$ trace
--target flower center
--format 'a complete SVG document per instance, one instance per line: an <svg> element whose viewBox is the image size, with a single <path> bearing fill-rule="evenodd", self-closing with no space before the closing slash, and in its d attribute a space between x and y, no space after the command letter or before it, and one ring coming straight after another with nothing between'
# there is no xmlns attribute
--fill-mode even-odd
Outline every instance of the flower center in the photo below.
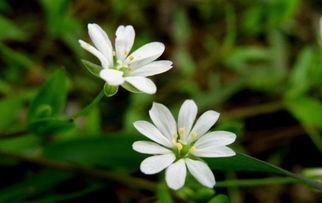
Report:
<svg viewBox="0 0 322 203"><path fill-rule="evenodd" d="M125 75L128 71L129 72L133 71L133 68L131 67L129 67L129 65L123 61L122 60L118 60L116 56L116 52L114 51L112 51L113 58L114 64L113 62L114 66L112 68L116 70L122 71ZM130 53L126 50L125 49L123 53L126 56ZM129 56L129 60L132 61L134 60L134 57L133 56Z"/></svg>
<svg viewBox="0 0 322 203"><path fill-rule="evenodd" d="M195 151L196 150L195 146L194 146L190 143L186 143L184 142L180 139L186 131L184 128L179 128L177 133L172 136L173 138L172 143L174 147L175 152L178 157L179 158L183 158L189 156L189 154ZM197 137L197 133L193 132L189 135L193 138L195 138Z"/></svg>

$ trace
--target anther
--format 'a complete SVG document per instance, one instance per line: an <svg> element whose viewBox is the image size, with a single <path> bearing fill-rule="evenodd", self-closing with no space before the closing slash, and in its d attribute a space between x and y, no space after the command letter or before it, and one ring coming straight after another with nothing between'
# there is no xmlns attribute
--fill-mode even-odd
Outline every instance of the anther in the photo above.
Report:
<svg viewBox="0 0 322 203"><path fill-rule="evenodd" d="M184 134L185 133L185 129L183 128L179 128L178 131L180 135Z"/></svg>
<svg viewBox="0 0 322 203"><path fill-rule="evenodd" d="M192 132L191 135L192 138L196 138L197 137L197 133L196 132Z"/></svg>
<svg viewBox="0 0 322 203"><path fill-rule="evenodd" d="M182 150L183 147L181 143L176 143L176 147L177 147L179 151Z"/></svg>
<svg viewBox="0 0 322 203"><path fill-rule="evenodd" d="M133 68L129 67L128 68L128 72L134 71L133 70Z"/></svg>
<svg viewBox="0 0 322 203"><path fill-rule="evenodd" d="M135 57L131 56L129 58L130 61L134 60L134 58Z"/></svg>
<svg viewBox="0 0 322 203"><path fill-rule="evenodd" d="M189 152L194 152L196 150L195 146L192 146L189 150Z"/></svg>
<svg viewBox="0 0 322 203"><path fill-rule="evenodd" d="M124 50L124 55L127 55L128 53L128 51Z"/></svg>
<svg viewBox="0 0 322 203"><path fill-rule="evenodd" d="M116 52L114 51L112 51L112 55L115 56L116 56Z"/></svg>

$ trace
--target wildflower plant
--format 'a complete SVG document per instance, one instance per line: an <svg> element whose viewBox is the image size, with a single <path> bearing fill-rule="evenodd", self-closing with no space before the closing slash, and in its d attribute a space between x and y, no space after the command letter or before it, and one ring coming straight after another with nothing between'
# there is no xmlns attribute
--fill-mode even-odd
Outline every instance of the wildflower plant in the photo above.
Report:
<svg viewBox="0 0 322 203"><path fill-rule="evenodd" d="M297 9L298 1L263 1L247 9L234 8L233 3L225 2L225 9L215 6L199 6L194 8L195 1L190 4L191 9L172 7L176 13L170 27L162 27L171 46L166 49L162 42L149 42L134 50L136 34L133 25L121 25L116 27L115 36L109 36L99 25L92 23L87 25L89 40L77 40L84 37L75 36L74 29L83 25L71 15L82 6L70 10L66 7L76 2L62 1L39 1L46 14L47 32L37 30L33 33L24 34L27 28L43 28L44 21L29 21L19 17L10 19L5 17L17 4L5 0L1 8L4 12L0 19L0 27L2 26L0 50L4 68L0 83L0 168L4 169L1 177L0 202L63 202L90 194L90 199L98 193L105 197L110 198L106 191L114 194L112 202L119 201L131 202L151 194L159 202L205 202L224 202L230 197L218 195L217 187L231 187L254 186L271 184L302 183L322 192L321 167L316 162L313 169L305 168L301 174L296 174L239 152L246 152L252 147L235 144L231 146L241 134L248 136L248 118L257 118L257 114L269 114L269 121L274 120L276 115L289 121L292 126L279 126L274 131L279 133L253 139L253 145L260 143L261 150L274 141L296 135L301 139L307 135L312 143L302 143L314 153L304 157L319 161L318 150L322 151L321 129L322 125L321 80L322 72L321 49L316 44L322 45L322 19L319 26L318 39L312 40L306 28L294 35L290 32L294 27L303 26L295 20L284 29L280 27ZM75 50L81 48L96 57L98 62L81 60L87 70L104 83L104 88L86 83L86 75L76 76L69 80L66 73L79 68L77 63L59 64L51 60L52 67L64 65L67 71L62 68L46 79L48 69L44 62L55 58L69 60L69 55L55 56L68 48ZM167 80L167 90L156 96L157 86L149 77L169 71L175 65L178 77ZM122 111L111 103L102 103L102 107L109 105L103 112L97 105L104 98L114 96L116 103L128 95L119 98L116 94L120 86L130 91L131 98L120 104ZM210 35L208 31L216 30L218 23L209 24L200 31L190 27L207 18L226 24L228 28ZM293 157L293 147L280 146L283 155L273 153L274 161L282 163L287 157ZM223 119L217 131L213 128L219 117L219 112L209 110L198 115L198 109L219 109L224 101ZM241 179L244 173L233 174L236 171L260 174L267 173L279 176L251 179ZM248 98L237 109L230 108L243 96L253 95L253 89L260 98ZM204 10L204 16L190 24L188 12L197 12ZM117 13L128 5L114 0L111 13ZM100 93L92 100L84 90L100 88ZM184 101L175 117L169 110L181 103L184 96L192 98ZM160 58L165 51L170 49L176 61ZM169 108L162 104L154 102L148 113L143 111L156 100L169 102ZM226 180L217 173L215 179L214 170L233 171L225 174ZM35 19L43 12L28 12L28 19ZM258 104L264 98L277 99L266 104ZM129 6L131 12L151 9L136 9L141 7ZM154 10L165 11L169 2ZM22 172L17 180L10 177L18 171ZM237 41L238 32L243 34L244 42ZM66 183L76 187L63 191ZM90 102L82 107L83 98L87 97ZM151 121L140 120L149 113ZM25 43L29 43L26 50L19 54ZM136 14L126 15L129 18L146 15ZM73 89L73 94L68 96L69 84ZM35 43L30 37L42 37ZM221 71L212 71L220 63ZM36 88L40 81L45 81L41 88ZM116 123L115 115L124 120ZM145 1L146 5L162 5ZM305 14L306 18L298 18L308 21L310 14ZM149 26L156 21L144 22ZM167 22L170 18L162 18L162 22ZM289 53L291 47L295 47L294 52ZM125 193L134 195L128 199ZM284 165L290 168L299 165L294 165ZM265 135L270 133L260 129ZM62 45L63 50L55 49ZM242 16L241 21L235 17ZM310 46L307 42L316 43ZM234 96L231 103L228 99ZM142 33L138 33L142 41ZM38 166L29 168L31 164ZM46 170L51 168L59 170Z"/></svg>

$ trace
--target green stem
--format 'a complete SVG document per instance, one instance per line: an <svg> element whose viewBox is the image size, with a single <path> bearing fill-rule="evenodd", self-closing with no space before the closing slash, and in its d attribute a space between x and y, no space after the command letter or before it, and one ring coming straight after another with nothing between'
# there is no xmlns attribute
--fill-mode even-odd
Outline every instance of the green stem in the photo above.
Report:
<svg viewBox="0 0 322 203"><path fill-rule="evenodd" d="M93 101L84 108L82 109L78 112L74 114L69 117L69 120L74 120L79 117L85 114L86 114L92 110L100 101L105 95L104 93L104 89L102 89L99 94L95 97Z"/></svg>
<svg viewBox="0 0 322 203"><path fill-rule="evenodd" d="M322 191L322 182L310 179L294 173L288 171L279 167L269 163L255 158L244 154L242 154L238 153L241 155L257 161L262 163L267 166L268 166L274 170L275 170L274 174L275 173L288 176L292 178L294 178L298 180L307 185L319 190L320 191Z"/></svg>
<svg viewBox="0 0 322 203"><path fill-rule="evenodd" d="M275 184L284 184L300 182L297 179L289 177L273 177L271 178L252 179L237 180L233 180L221 181L216 183L216 187L227 187L246 186L257 186Z"/></svg>

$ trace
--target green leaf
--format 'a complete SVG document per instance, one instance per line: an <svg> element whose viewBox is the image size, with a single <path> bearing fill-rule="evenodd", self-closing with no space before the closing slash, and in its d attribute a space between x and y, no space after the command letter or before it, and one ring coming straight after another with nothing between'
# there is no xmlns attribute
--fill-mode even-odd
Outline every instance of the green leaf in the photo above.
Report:
<svg viewBox="0 0 322 203"><path fill-rule="evenodd" d="M21 51L17 51L4 44L0 43L0 53L4 61L10 66L12 65L27 68L34 71L39 67L34 63L34 61L29 58L28 55L29 54L24 53Z"/></svg>
<svg viewBox="0 0 322 203"><path fill-rule="evenodd" d="M226 195L220 194L218 195L217 195L209 201L207 202L210 203L227 203L228 201L228 197Z"/></svg>
<svg viewBox="0 0 322 203"><path fill-rule="evenodd" d="M195 101L200 105L198 106L204 107L216 105L223 103L233 95L235 94L245 87L246 84L249 79L249 76L243 76L230 82L229 83L222 86L218 85L216 75L210 75L209 80L212 83L208 85L211 87L206 92L200 91L195 92L194 94Z"/></svg>
<svg viewBox="0 0 322 203"><path fill-rule="evenodd" d="M268 61L271 57L270 52L271 51L266 48L245 46L246 47L238 47L234 49L230 55L226 56L225 60L226 66L240 72L250 67L252 63L253 64L256 63L261 63L264 61Z"/></svg>
<svg viewBox="0 0 322 203"><path fill-rule="evenodd" d="M113 86L109 85L106 83L105 82L104 88L104 92L105 96L110 97L114 96L118 91L119 86Z"/></svg>
<svg viewBox="0 0 322 203"><path fill-rule="evenodd" d="M176 63L180 70L184 75L191 76L195 72L196 66L195 62L192 55L191 54L187 49L186 47L182 46L178 47L174 50L174 54L173 57L174 57L177 63Z"/></svg>
<svg viewBox="0 0 322 203"><path fill-rule="evenodd" d="M22 105L22 99L20 98L8 98L6 99L0 100L0 110L1 108L0 115L0 131L4 131L4 130L8 131L9 126L17 119L17 115ZM14 124L17 125L17 123Z"/></svg>
<svg viewBox="0 0 322 203"><path fill-rule="evenodd" d="M305 92L310 86L310 82L311 78L309 76L309 70L312 65L314 57L314 50L310 47L305 47L300 53L296 61L290 76L289 83L289 87L286 93L288 97L292 97L299 96L305 93Z"/></svg>
<svg viewBox="0 0 322 203"><path fill-rule="evenodd" d="M34 135L28 134L24 135L22 135L15 137L4 139L1 140L0 145L0 149L7 152L21 153L25 153L29 152L34 149L34 147L39 145L40 141L39 137Z"/></svg>
<svg viewBox="0 0 322 203"><path fill-rule="evenodd" d="M173 27L171 34L172 32L172 37L176 43L182 44L186 43L189 39L189 35L191 32L191 30L189 22L190 22L188 18L186 10L184 8L186 7L181 7L177 9L177 10L174 14L173 26L172 29Z"/></svg>
<svg viewBox="0 0 322 203"><path fill-rule="evenodd" d="M82 165L95 165L115 168L124 167L131 169L139 169L140 162L147 156L133 151L132 147L131 147L134 141L145 139L140 136L110 135L109 136L93 137L76 140L72 140L61 142L52 143L44 148L44 156L48 158L68 161ZM255 171L272 173L282 175L289 176L316 188L322 190L322 183L317 182L295 174L263 161L254 158L243 154L238 154L232 157L206 159L207 162L212 169L243 171Z"/></svg>
<svg viewBox="0 0 322 203"><path fill-rule="evenodd" d="M26 39L26 32L23 31L17 26L9 19L1 15L0 16L0 40L8 40L6 39L15 40L22 40Z"/></svg>
<svg viewBox="0 0 322 203"><path fill-rule="evenodd" d="M68 120L62 120L47 118L43 119L40 119L29 124L28 126L29 130L30 130L36 134L42 136L51 135L55 133L62 132L70 129L74 127L75 125L72 121Z"/></svg>
<svg viewBox="0 0 322 203"><path fill-rule="evenodd" d="M288 109L300 122L307 125L311 125L319 127L322 127L322 102L314 98L306 97L298 97L300 98L295 98L288 100L286 104Z"/></svg>
<svg viewBox="0 0 322 203"><path fill-rule="evenodd" d="M43 118L54 117L59 116L62 112L64 108L65 103L67 94L67 79L65 73L62 71L57 71L44 85L39 91L31 103L27 115L27 121L29 124L36 120Z"/></svg>
<svg viewBox="0 0 322 203"><path fill-rule="evenodd" d="M62 26L65 27L66 21L66 15L68 10L69 2L68 0L41 0L40 2L46 16L47 24L47 28L51 36L54 38L58 36L64 32L64 29L61 29Z"/></svg>
<svg viewBox="0 0 322 203"><path fill-rule="evenodd" d="M87 70L92 74L97 77L99 77L99 74L102 69L102 67L89 61L83 59L81 60Z"/></svg>
<svg viewBox="0 0 322 203"><path fill-rule="evenodd" d="M101 166L118 168L119 167L126 167L131 169L139 168L140 161L144 159L144 155L135 152L131 147L134 141L135 141L142 137L140 136L108 135L110 136L90 137L81 139L58 142L47 145L44 149L44 156L48 158L68 161L79 164L88 166L95 165Z"/></svg>
<svg viewBox="0 0 322 203"><path fill-rule="evenodd" d="M293 17L297 10L299 6L300 1L298 0L289 0L285 1L281 0L271 0L273 1L268 1L269 7L266 9L268 21L269 26L275 27L276 25L280 25L287 22L291 17Z"/></svg>

